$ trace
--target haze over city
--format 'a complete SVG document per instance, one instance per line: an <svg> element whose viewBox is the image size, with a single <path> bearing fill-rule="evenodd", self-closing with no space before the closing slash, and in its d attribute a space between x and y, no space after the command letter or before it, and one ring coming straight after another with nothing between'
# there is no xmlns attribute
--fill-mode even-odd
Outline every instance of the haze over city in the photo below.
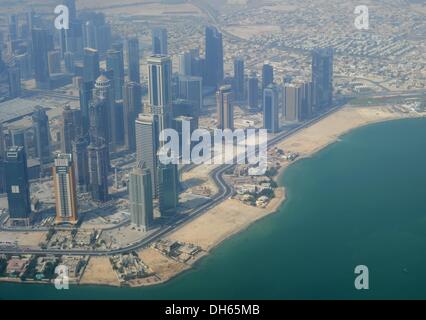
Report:
<svg viewBox="0 0 426 320"><path fill-rule="evenodd" d="M218 291L210 295L200 289L199 297L228 299L228 288L234 298L309 298L307 291L288 292L285 285L263 292L252 288L273 283L267 274L258 274L262 263L268 269L304 270L309 263L334 265L325 258L342 250L340 276L328 275L335 292L316 287L314 298L364 298L358 293L368 289L372 295L365 298L426 298L426 288L415 290L410 286L426 263L395 254L397 266L386 267L387 255L380 265L384 274L400 273L396 285L408 289L398 294L384 286L376 291L368 286L368 262L381 251L370 238L385 229L389 238L396 237L407 251L426 247L426 233L407 228L404 234L417 235L415 245L394 229L399 219L414 219L425 228L421 205L401 196L396 205L412 204L404 218L396 211L383 226L376 223L389 209L373 209L356 201L360 199L386 199L390 194L358 194L356 170L369 171L360 164L370 156L382 184L391 175L383 161L401 175L400 150L381 150L395 140L402 148L417 145L415 131L426 115L426 7L423 1L275 0L157 0L90 0L0 1L0 298L7 298L7 287L30 283L36 295L50 299L61 288L80 293L94 285L117 288L108 298L115 297L126 286L142 291L123 291L130 297L194 297L184 289L198 278L217 278ZM360 209L345 221L333 209L343 196L327 194L329 211L316 202L314 188L338 188L355 192L347 207ZM336 148L344 148L348 140L361 149L332 166L319 162ZM283 236L300 243L297 236L312 229L312 243L293 252L284 244L276 225L289 232ZM408 128L394 133L397 138L378 131L371 138L357 138L364 130L400 123ZM223 246L231 265L223 267L224 277L214 274L215 252ZM319 185L321 169L343 180ZM324 257L313 257L314 244L324 242ZM353 245L366 238L372 255ZM414 146L406 158L424 158ZM250 251L249 241L270 249ZM424 191L423 168L418 168L418 182ZM236 272L240 263L256 276ZM253 281L253 287L238 291L238 284ZM377 218L362 226L361 214ZM342 289L338 284L342 277L349 279ZM199 270L183 275L184 270L191 270L200 263ZM303 212L303 205L312 201L312 208ZM297 182L307 189L298 194ZM316 170L304 168L311 161ZM22 290L15 298L27 298ZM106 297L99 288L98 298ZM263 240L262 231L271 238ZM246 245L241 236L250 238ZM232 251L227 245L240 248Z"/></svg>

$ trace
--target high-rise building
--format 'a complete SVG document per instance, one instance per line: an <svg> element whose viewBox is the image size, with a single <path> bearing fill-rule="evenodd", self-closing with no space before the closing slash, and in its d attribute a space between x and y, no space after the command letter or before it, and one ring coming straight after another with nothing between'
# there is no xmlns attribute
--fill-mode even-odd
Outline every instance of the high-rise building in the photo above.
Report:
<svg viewBox="0 0 426 320"><path fill-rule="evenodd" d="M48 31L43 29L36 28L32 30L32 47L33 63L35 74L35 79L37 88L44 89L49 88L49 74L48 57L48 53L50 49L50 41Z"/></svg>
<svg viewBox="0 0 426 320"><path fill-rule="evenodd" d="M279 103L278 99L279 95L277 86L273 84L269 84L263 91L263 128L268 130L268 132L275 133L279 131Z"/></svg>
<svg viewBox="0 0 426 320"><path fill-rule="evenodd" d="M79 89L79 98L80 106L82 121L82 131L84 136L88 133L90 124L89 117L89 111L90 101L92 100L93 90L93 82L89 81L87 81L82 83Z"/></svg>
<svg viewBox="0 0 426 320"><path fill-rule="evenodd" d="M164 28L154 28L152 31L152 54L155 55L167 55L168 53L168 39L167 30Z"/></svg>
<svg viewBox="0 0 426 320"><path fill-rule="evenodd" d="M88 162L88 150L89 142L88 137L81 136L77 138L72 142L72 149L74 169L76 179L76 183L77 187L80 192L88 192L90 187L89 165Z"/></svg>
<svg viewBox="0 0 426 320"><path fill-rule="evenodd" d="M301 120L305 120L311 118L313 111L313 87L312 82L305 82L302 84L303 88L303 97L301 115Z"/></svg>
<svg viewBox="0 0 426 320"><path fill-rule="evenodd" d="M101 139L98 139L95 143L91 142L87 149L88 155L89 178L90 184L89 188L90 190L92 199L99 202L105 202L109 200L108 185L109 159L107 143Z"/></svg>
<svg viewBox="0 0 426 320"><path fill-rule="evenodd" d="M54 50L48 52L48 64L49 74L61 73L61 55L60 51L56 50Z"/></svg>
<svg viewBox="0 0 426 320"><path fill-rule="evenodd" d="M107 144L107 149L109 150L108 146L109 136L108 113L107 109L108 105L107 99L103 97L95 100L90 103L89 111L90 127L89 132L90 142L93 144Z"/></svg>
<svg viewBox="0 0 426 320"><path fill-rule="evenodd" d="M150 172L151 173L152 187L152 192L155 197L157 194L157 165L158 161L157 152L158 148L157 135L158 130L157 127L157 122L154 115L149 114L140 114L138 118L135 123L136 141L136 157L137 163L143 163Z"/></svg>
<svg viewBox="0 0 426 320"><path fill-rule="evenodd" d="M81 119L81 111L78 109L71 109L69 105L66 105L62 114L63 118L63 123L61 129L61 149L62 153L68 154L72 154L72 142L78 137L82 134Z"/></svg>
<svg viewBox="0 0 426 320"><path fill-rule="evenodd" d="M184 123L185 123L189 124L190 130L190 136L197 128L198 130L198 119L193 117L187 116L178 116L173 119L173 129L176 130L179 136L179 147L180 153L178 154L182 155L183 153L183 147L188 148L188 150L192 150L192 146L196 145L195 144L195 143L190 140L184 140L183 134L184 128Z"/></svg>
<svg viewBox="0 0 426 320"><path fill-rule="evenodd" d="M220 87L216 94L217 112L217 127L220 129L229 129L233 130L234 125L233 112L233 98L232 87L229 85L225 85Z"/></svg>
<svg viewBox="0 0 426 320"><path fill-rule="evenodd" d="M22 222L28 225L30 221L31 212L30 191L27 168L27 159L23 146L13 146L6 151L5 160L5 173L8 205L10 218L12 222Z"/></svg>
<svg viewBox="0 0 426 320"><path fill-rule="evenodd" d="M314 101L314 107L317 109L321 109L328 108L332 106L333 93L333 48L324 48L322 49L317 49L313 50L312 55L312 78Z"/></svg>
<svg viewBox="0 0 426 320"><path fill-rule="evenodd" d="M15 59L17 67L19 67L21 78L21 79L28 80L32 78L31 61L30 57L28 53L24 53L16 55L15 54Z"/></svg>
<svg viewBox="0 0 426 320"><path fill-rule="evenodd" d="M53 180L55 193L56 211L56 216L55 223L70 223L75 224L78 222L77 209L78 211L77 202L76 187L72 155L63 153L57 155L54 161L53 174Z"/></svg>
<svg viewBox="0 0 426 320"><path fill-rule="evenodd" d="M179 56L179 74L184 76L188 76L192 75L191 66L192 68L192 53L189 51L188 51L181 53Z"/></svg>
<svg viewBox="0 0 426 320"><path fill-rule="evenodd" d="M139 66L140 58L140 54L139 41L137 37L132 37L127 40L127 53L128 73L129 81L131 82L140 83L140 64Z"/></svg>
<svg viewBox="0 0 426 320"><path fill-rule="evenodd" d="M274 82L274 77L273 66L272 66L268 64L264 64L262 70L262 89L263 91L266 87Z"/></svg>
<svg viewBox="0 0 426 320"><path fill-rule="evenodd" d="M248 81L248 87L247 85L248 91L248 105L250 110L253 111L257 111L259 106L259 85L257 76L254 72L249 76Z"/></svg>
<svg viewBox="0 0 426 320"><path fill-rule="evenodd" d="M75 72L75 54L71 52L68 51L64 53L64 60L65 68L65 72L72 74L76 73Z"/></svg>
<svg viewBox="0 0 426 320"><path fill-rule="evenodd" d="M284 88L283 96L284 118L287 121L301 121L302 117L301 116L302 112L303 98L303 85L299 84L287 84Z"/></svg>
<svg viewBox="0 0 426 320"><path fill-rule="evenodd" d="M9 93L9 97L12 98L16 98L21 96L21 75L19 67L13 66L15 67L9 67L8 70Z"/></svg>
<svg viewBox="0 0 426 320"><path fill-rule="evenodd" d="M10 16L9 14L8 21L9 37L11 41L17 40L18 38L18 16L14 14L11 14Z"/></svg>
<svg viewBox="0 0 426 320"><path fill-rule="evenodd" d="M123 51L122 44L118 45L118 44L113 47L115 48L107 51L106 64L107 70L112 70L113 76L113 82L114 94L115 100L122 100L122 89L124 82L124 68Z"/></svg>
<svg viewBox="0 0 426 320"><path fill-rule="evenodd" d="M158 133L171 126L172 91L172 62L170 56L156 55L148 58L148 69L149 73L148 82L149 108L151 109L151 113L155 115L158 121Z"/></svg>
<svg viewBox="0 0 426 320"><path fill-rule="evenodd" d="M5 147L5 141L4 137L3 126L1 122L0 123L0 194L5 193L6 191L5 174L4 167Z"/></svg>
<svg viewBox="0 0 426 320"><path fill-rule="evenodd" d="M178 93L178 98L186 101L193 105L193 113L190 115L193 117L199 117L203 105L202 84L202 78L194 76L179 76Z"/></svg>
<svg viewBox="0 0 426 320"><path fill-rule="evenodd" d="M94 83L99 76L100 76L99 61L99 55L97 50L92 48L85 48L84 51L84 57L83 62L84 66L83 73L83 78L85 82L90 82Z"/></svg>
<svg viewBox="0 0 426 320"><path fill-rule="evenodd" d="M84 46L96 49L101 54L105 53L111 46L111 27L106 21L105 15L103 13L90 11L80 13L80 19L84 21L82 29Z"/></svg>
<svg viewBox="0 0 426 320"><path fill-rule="evenodd" d="M214 27L206 27L205 34L205 74L204 85L217 88L222 82L224 78L223 44L222 34Z"/></svg>
<svg viewBox="0 0 426 320"><path fill-rule="evenodd" d="M49 120L45 110L41 107L36 107L35 111L33 112L32 119L33 124L36 155L39 159L41 164L45 164L50 162L51 158L50 149L50 135Z"/></svg>
<svg viewBox="0 0 426 320"><path fill-rule="evenodd" d="M124 122L124 137L126 149L133 152L136 151L136 141L135 122L137 118L139 113L142 113L142 97L141 88L139 84L135 82L126 82L123 88L123 106L124 110L123 114Z"/></svg>
<svg viewBox="0 0 426 320"><path fill-rule="evenodd" d="M244 60L241 58L236 58L234 61L234 90L235 100L239 101L243 101L245 97L245 89L244 68Z"/></svg>
<svg viewBox="0 0 426 320"><path fill-rule="evenodd" d="M93 95L93 99L95 104L101 101L106 118L107 121L105 125L104 124L107 135L105 139L108 144L111 151L115 150L118 144L118 120L115 115L116 113L116 105L114 95L114 88L111 80L103 73L96 81L94 90Z"/></svg>
<svg viewBox="0 0 426 320"><path fill-rule="evenodd" d="M134 168L129 177L129 201L131 217L131 222L142 229L145 233L152 225L154 220L153 209L153 199L152 186L151 171L141 163L137 168Z"/></svg>
<svg viewBox="0 0 426 320"><path fill-rule="evenodd" d="M158 190L159 206L160 212L162 216L166 216L175 214L178 206L178 197L177 178L176 180L177 172L177 165L171 164L166 165L161 163L158 168Z"/></svg>

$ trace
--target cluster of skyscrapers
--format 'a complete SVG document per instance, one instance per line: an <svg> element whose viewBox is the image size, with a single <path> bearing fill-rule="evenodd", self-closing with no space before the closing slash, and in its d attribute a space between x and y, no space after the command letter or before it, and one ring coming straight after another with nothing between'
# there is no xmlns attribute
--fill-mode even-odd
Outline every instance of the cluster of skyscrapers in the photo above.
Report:
<svg viewBox="0 0 426 320"><path fill-rule="evenodd" d="M108 176L112 170L110 160L118 150L136 154L136 165L129 175L129 203L132 222L148 231L154 220L154 202L158 203L160 214L165 217L174 214L178 207L179 177L177 165L160 163L158 154L163 142L159 139L161 130L172 128L182 134L183 121L190 121L192 130L197 129L203 104L203 88L206 93L216 93L217 115L217 127L221 129L234 129L234 105L246 106L249 111L263 113L263 126L270 132L278 132L280 128L280 115L287 121L302 121L311 117L313 112L332 106L333 53L331 49L316 49L312 55L312 81L279 83L274 82L274 70L270 64L263 65L261 82L254 71L246 76L244 58L235 57L233 77L224 77L223 35L214 27L205 27L205 56L200 56L199 48L192 49L179 55L179 71L173 74L172 60L168 53L167 30L163 28L152 29L152 55L147 58L148 77L148 101L143 106L142 97L146 89L141 85L139 40L136 36L113 42L110 27L103 14L87 11L77 14L74 0L64 0L70 11L70 29L52 30L32 11L25 15L24 23L19 23L19 15L12 15L9 20L10 55L13 59L7 64L0 59L0 69L8 71L11 97L19 97L21 79L34 78L38 89L49 89L69 83L72 77L79 87L79 109L64 107L60 137L60 152L53 157L50 139L49 119L44 108L37 108L32 115L34 154L41 164L52 168L58 223L78 223L77 192L89 193L94 201L105 202L110 200ZM8 193L10 219L30 222L31 210L27 165L28 150L25 137L15 133L7 149L0 124L0 173L1 179L0 190ZM105 69L100 69L101 61L105 61ZM52 31L59 33L56 42Z"/></svg>

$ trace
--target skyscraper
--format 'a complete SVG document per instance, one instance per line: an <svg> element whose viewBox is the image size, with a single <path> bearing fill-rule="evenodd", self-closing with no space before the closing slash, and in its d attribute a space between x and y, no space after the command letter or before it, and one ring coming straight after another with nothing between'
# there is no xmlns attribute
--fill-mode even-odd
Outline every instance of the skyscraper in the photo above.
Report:
<svg viewBox="0 0 426 320"><path fill-rule="evenodd" d="M233 116L233 98L232 87L229 85L225 85L220 87L216 94L217 112L217 125L219 129L229 129L233 130L234 123Z"/></svg>
<svg viewBox="0 0 426 320"><path fill-rule="evenodd" d="M45 110L41 107L36 107L36 108L32 116L32 120L34 131L34 135L36 150L36 156L40 159L40 163L43 164L49 163L51 159L50 148L50 135L49 120Z"/></svg>
<svg viewBox="0 0 426 320"><path fill-rule="evenodd" d="M56 50L54 50L48 52L48 64L49 74L61 73L61 56L60 51Z"/></svg>
<svg viewBox="0 0 426 320"><path fill-rule="evenodd" d="M90 189L90 178L89 174L88 153L89 140L88 137L80 136L72 142L72 149L74 169L76 180L77 187L80 192L88 192Z"/></svg>
<svg viewBox="0 0 426 320"><path fill-rule="evenodd" d="M89 81L84 81L81 85L79 89L79 98L80 106L82 121L82 129L83 135L87 134L89 130L89 109L90 101L92 100L93 88L93 82Z"/></svg>
<svg viewBox="0 0 426 320"><path fill-rule="evenodd" d="M23 146L13 146L6 151L5 162L5 171L8 205L10 218L12 222L22 222L28 225L30 221L31 210L30 193L28 178L26 155Z"/></svg>
<svg viewBox="0 0 426 320"><path fill-rule="evenodd" d="M179 56L179 74L184 76L188 76L192 75L191 66L192 68L192 53L189 51L188 51L181 53Z"/></svg>
<svg viewBox="0 0 426 320"><path fill-rule="evenodd" d="M118 135L118 120L115 115L115 109L116 105L114 95L114 88L111 80L107 78L105 74L101 74L96 81L94 90L93 95L93 99L94 103L102 103L107 122L104 125L107 136L105 139L106 143L110 145L110 150L113 151L117 147Z"/></svg>
<svg viewBox="0 0 426 320"><path fill-rule="evenodd" d="M21 96L21 75L19 67L15 66L8 68L8 72L9 90L9 97L12 98L16 98Z"/></svg>
<svg viewBox="0 0 426 320"><path fill-rule="evenodd" d="M106 22L105 15L100 12L86 11L80 13L80 19L84 21L82 30L83 36L83 42L85 47L89 47L98 50L100 54L105 53L111 46L111 26Z"/></svg>
<svg viewBox="0 0 426 320"><path fill-rule="evenodd" d="M168 53L168 39L167 30L164 28L154 28L152 31L152 54L155 55L167 55Z"/></svg>
<svg viewBox="0 0 426 320"><path fill-rule="evenodd" d="M258 110L259 102L259 85L257 76L254 72L249 76L248 81L248 105L250 110L252 111L256 111Z"/></svg>
<svg viewBox="0 0 426 320"><path fill-rule="evenodd" d="M203 105L202 84L202 78L193 76L179 76L178 93L178 98L183 99L192 104L193 108L193 113L189 116L195 117L199 117Z"/></svg>
<svg viewBox="0 0 426 320"><path fill-rule="evenodd" d="M137 120L135 125L136 139L136 156L137 163L143 163L148 170L149 170L151 174L152 189L152 193L155 197L157 194L157 165L158 161L157 156L158 145L157 140L157 123L154 116L150 114L140 114Z"/></svg>
<svg viewBox="0 0 426 320"><path fill-rule="evenodd" d="M272 66L268 64L264 64L262 70L262 90L266 88L266 87L274 82L274 77L273 66Z"/></svg>
<svg viewBox="0 0 426 320"><path fill-rule="evenodd" d="M44 89L49 88L49 77L48 56L48 52L50 48L48 31L43 29L36 28L32 30L32 45L33 63L35 74L35 79L37 88Z"/></svg>
<svg viewBox="0 0 426 320"><path fill-rule="evenodd" d="M99 61L99 55L97 50L92 48L85 48L84 51L84 59L83 80L86 82L90 82L94 83L99 76L100 76Z"/></svg>
<svg viewBox="0 0 426 320"><path fill-rule="evenodd" d="M312 55L312 78L314 101L314 108L321 109L332 107L333 91L333 48L324 48L322 49L317 49L313 50Z"/></svg>
<svg viewBox="0 0 426 320"><path fill-rule="evenodd" d="M170 57L161 55L156 55L148 58L148 68L149 74L148 83L149 105L151 113L155 115L158 121L158 133L171 126L172 88L171 90L172 80L172 62Z"/></svg>
<svg viewBox="0 0 426 320"><path fill-rule="evenodd" d="M19 67L21 79L28 80L32 78L31 60L29 54L25 52L26 53L19 54L14 56L16 62L16 66Z"/></svg>
<svg viewBox="0 0 426 320"><path fill-rule="evenodd" d="M140 83L140 68L139 64L140 56L139 41L137 37L132 37L127 40L127 55L128 69L128 73L129 81L131 82Z"/></svg>
<svg viewBox="0 0 426 320"><path fill-rule="evenodd" d="M178 199L177 178L176 180L177 172L177 165L171 164L166 165L161 163L158 168L158 190L159 206L160 212L162 216L167 216L176 213L177 208L178 204Z"/></svg>
<svg viewBox="0 0 426 320"><path fill-rule="evenodd" d="M5 147L5 141L4 137L3 126L1 122L0 123L0 194L6 192L5 174L4 167Z"/></svg>
<svg viewBox="0 0 426 320"><path fill-rule="evenodd" d="M122 89L124 82L124 69L123 50L122 45L116 44L114 48L107 51L106 64L107 70L112 70L113 74L113 82L114 94L115 100L122 100Z"/></svg>
<svg viewBox="0 0 426 320"><path fill-rule="evenodd" d="M81 111L77 109L71 109L69 105L66 105L62 114L63 116L63 123L61 129L61 149L62 153L68 154L72 154L72 143L76 138L82 134L81 125Z"/></svg>
<svg viewBox="0 0 426 320"><path fill-rule="evenodd" d="M89 111L90 127L89 132L90 142L97 145L99 141L100 144L106 143L108 147L109 136L108 113L108 100L104 97L100 97L90 103Z"/></svg>
<svg viewBox="0 0 426 320"><path fill-rule="evenodd" d="M138 116L138 114L142 112L142 103L141 88L139 84L135 82L126 82L123 88L123 98L124 116L123 114L124 122L124 136L126 149L133 152L136 151L136 141L135 122Z"/></svg>
<svg viewBox="0 0 426 320"><path fill-rule="evenodd" d="M74 65L75 59L75 54L71 52L68 51L64 53L65 72L72 74L75 72L75 63Z"/></svg>
<svg viewBox="0 0 426 320"><path fill-rule="evenodd" d="M61 153L63 154L58 154L54 161L53 174L53 180L55 193L56 211L56 223L70 223L74 224L78 222L77 211L77 203L76 188L72 155Z"/></svg>
<svg viewBox="0 0 426 320"><path fill-rule="evenodd" d="M205 34L205 60L205 78L204 85L217 88L222 82L224 77L223 47L222 34L214 27L206 27Z"/></svg>
<svg viewBox="0 0 426 320"><path fill-rule="evenodd" d="M303 97L301 115L301 120L305 120L311 118L313 110L313 87L312 82L305 82L302 84L303 88Z"/></svg>
<svg viewBox="0 0 426 320"><path fill-rule="evenodd" d="M153 200L152 185L151 172L141 163L130 173L129 180L129 200L131 216L131 222L141 228L145 232L151 227L154 220L153 211Z"/></svg>
<svg viewBox="0 0 426 320"><path fill-rule="evenodd" d="M18 36L18 16L14 14L11 14L10 16L9 14L8 21L9 37L11 41L17 40Z"/></svg>
<svg viewBox="0 0 426 320"><path fill-rule="evenodd" d="M91 142L87 149L88 155L88 159L89 175L90 185L89 187L91 194L92 199L99 202L105 202L109 200L108 185L109 157L107 145L103 139L99 139L95 142Z"/></svg>
<svg viewBox="0 0 426 320"><path fill-rule="evenodd" d="M238 101L243 101L245 97L244 66L244 60L241 58L236 58L234 61L234 87L235 99Z"/></svg>
<svg viewBox="0 0 426 320"><path fill-rule="evenodd" d="M303 85L299 84L287 84L284 88L284 92L283 96L284 100L283 102L284 112L284 119L287 121L300 121L301 117L303 98Z"/></svg>
<svg viewBox="0 0 426 320"><path fill-rule="evenodd" d="M279 128L279 110L278 93L278 89L276 85L270 83L263 91L263 128L268 130L268 132L274 133L278 132Z"/></svg>

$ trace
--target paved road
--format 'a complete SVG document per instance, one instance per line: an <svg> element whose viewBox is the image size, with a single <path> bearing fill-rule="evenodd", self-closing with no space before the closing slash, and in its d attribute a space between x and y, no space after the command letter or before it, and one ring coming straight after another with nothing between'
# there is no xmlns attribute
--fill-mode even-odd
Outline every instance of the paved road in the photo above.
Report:
<svg viewBox="0 0 426 320"><path fill-rule="evenodd" d="M222 165L210 172L210 176L218 186L219 192L207 203L196 209L189 215L182 217L177 215L176 220L171 220L168 225L164 226L147 237L126 247L110 250L94 250L90 251L86 250L47 250L23 248L0 249L0 252L14 254L50 254L73 255L84 255L95 256L114 255L140 249L160 239L181 228L189 223L199 216L228 198L233 195L234 191L233 186L227 184L223 177L224 173L235 165ZM341 107L339 106L333 108L313 119L291 130L280 133L268 140L268 149L306 127L310 126L338 110Z"/></svg>

